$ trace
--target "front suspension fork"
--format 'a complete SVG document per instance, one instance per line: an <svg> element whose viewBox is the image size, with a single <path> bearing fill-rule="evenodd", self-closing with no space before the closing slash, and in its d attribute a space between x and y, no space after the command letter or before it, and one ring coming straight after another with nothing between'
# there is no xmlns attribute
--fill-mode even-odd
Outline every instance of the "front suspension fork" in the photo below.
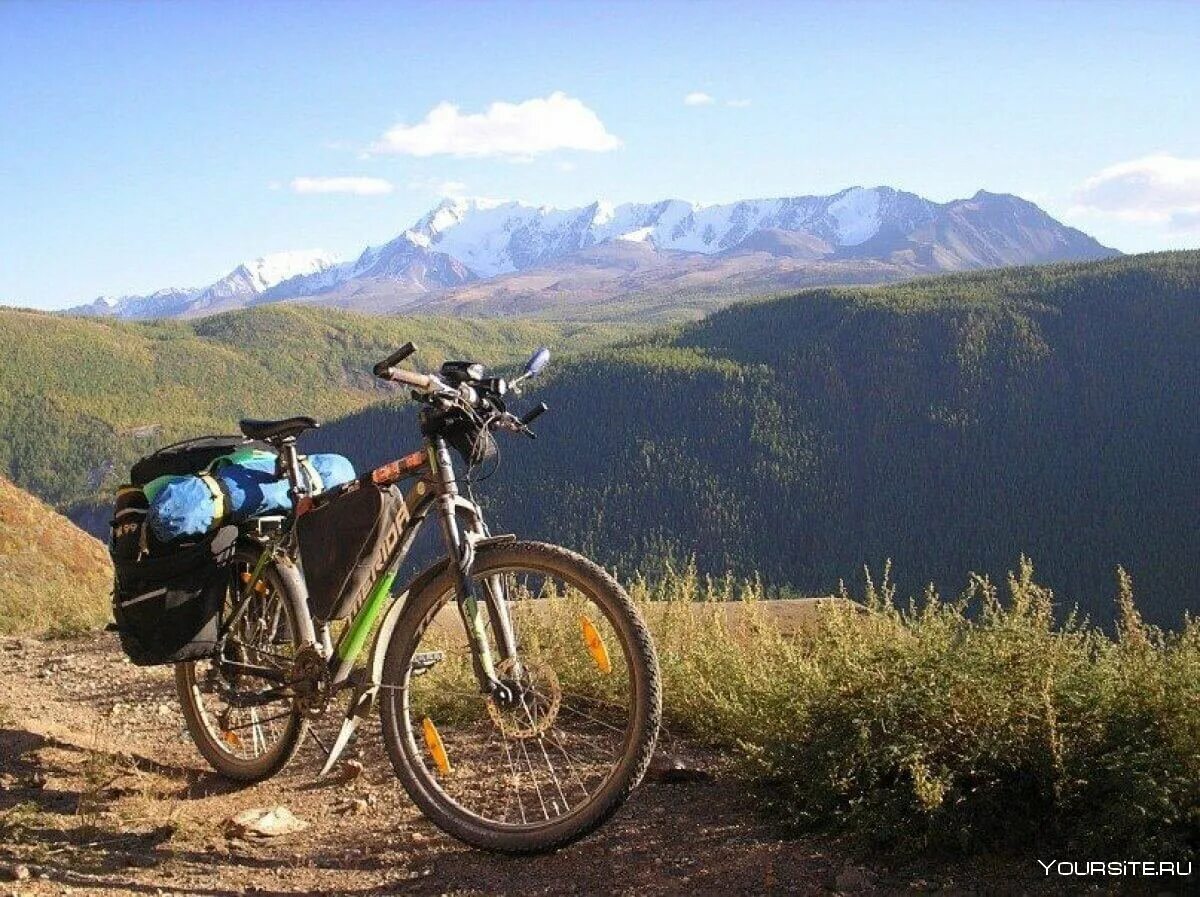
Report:
<svg viewBox="0 0 1200 897"><path fill-rule="evenodd" d="M443 440L437 438L430 447L430 460L433 474L439 488L438 511L448 555L455 569L456 583L456 600L471 650L473 670L482 692L507 699L509 689L499 681L496 672L496 660L487 636L483 605L491 622L497 649L501 660L510 660L516 665L516 644L501 576L491 576L483 583L484 601L480 601L479 590L472 575L475 558L475 545L489 535L477 505L460 497L450 456ZM466 529L460 526L459 509L470 521Z"/></svg>

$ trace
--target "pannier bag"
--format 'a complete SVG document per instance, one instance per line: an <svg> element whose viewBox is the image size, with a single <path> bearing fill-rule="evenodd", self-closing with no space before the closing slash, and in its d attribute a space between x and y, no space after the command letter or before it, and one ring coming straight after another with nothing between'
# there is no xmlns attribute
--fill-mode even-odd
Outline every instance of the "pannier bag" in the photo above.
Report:
<svg viewBox="0 0 1200 897"><path fill-rule="evenodd" d="M399 516L406 513L403 496L393 487L380 488L372 483L338 496L299 518L297 528L300 557L309 594L309 607L315 617L322 620L345 619L358 609L372 580L372 573L382 567L395 544Z"/></svg>
<svg viewBox="0 0 1200 897"><path fill-rule="evenodd" d="M143 533L148 510L148 501L142 488L131 485L124 485L118 490L111 524L110 553L115 564L125 561L130 562L136 561L146 549Z"/></svg>
<svg viewBox="0 0 1200 897"><path fill-rule="evenodd" d="M206 470L187 476L163 475L146 484L144 489L149 500L147 522L155 538L164 543L203 536L225 522L240 523L253 517L289 511L291 507L288 479L278 477L276 454L252 449L244 449L215 458ZM355 475L352 464L340 454L315 454L301 459L300 468L310 495L348 483Z"/></svg>
<svg viewBox="0 0 1200 897"><path fill-rule="evenodd" d="M291 508L287 479L277 477L277 456L268 444L216 435L169 446L139 461L131 470L131 483L118 490L111 530L110 551L114 565L113 614L123 649L135 664L150 665L190 661L212 656L217 647L222 610L231 580L231 563L239 532L237 524L252 517ZM308 487L315 493L353 480L353 468L345 458L335 455L314 455L301 462Z"/></svg>
<svg viewBox="0 0 1200 897"><path fill-rule="evenodd" d="M248 440L244 437L232 435L219 435L195 438L166 446L136 462L131 469L130 484L141 487L162 476L186 476L205 470L217 459L240 450L250 449L274 454L274 450L268 443Z"/></svg>
<svg viewBox="0 0 1200 897"><path fill-rule="evenodd" d="M212 655L217 648L221 614L230 580L230 568L238 533L236 526L225 526L200 542L159 557L127 558L118 555L119 546L115 526L113 550L115 577L113 612L122 648L133 663L145 666L203 659Z"/></svg>

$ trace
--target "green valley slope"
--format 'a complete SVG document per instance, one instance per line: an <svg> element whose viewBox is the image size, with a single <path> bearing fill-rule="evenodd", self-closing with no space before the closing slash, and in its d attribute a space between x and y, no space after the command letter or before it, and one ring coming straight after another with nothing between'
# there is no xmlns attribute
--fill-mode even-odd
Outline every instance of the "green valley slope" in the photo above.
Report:
<svg viewBox="0 0 1200 897"><path fill-rule="evenodd" d="M495 364L519 362L538 343L586 350L618 338L628 330L614 325L559 325L530 322L480 322L431 318L374 318L326 309L274 306L187 322L124 323L0 308L0 473L61 509L107 494L137 457L165 443L203 433L232 431L239 416L267 417L303 413L323 419L346 414L387 396L391 390L369 375L372 364L409 339L419 344L423 364L436 364L449 355L467 354Z"/></svg>
<svg viewBox="0 0 1200 897"><path fill-rule="evenodd" d="M946 594L964 586L969 571L1002 575L1024 551L1065 603L1077 602L1094 617L1110 619L1116 564L1132 572L1149 619L1172 623L1198 606L1200 477L1200 253L1188 252L954 276L876 288L810 290L790 297L732 307L685 329L623 349L603 351L560 368L536 394L554 410L540 421L541 440L504 446L503 470L485 486L500 527L585 548L608 563L645 566L668 552L695 556L703 572L732 570L803 591L825 591L890 557L907 590L934 579ZM384 406L366 410L321 432L315 442L367 461L380 457L378 436L406 411Z"/></svg>

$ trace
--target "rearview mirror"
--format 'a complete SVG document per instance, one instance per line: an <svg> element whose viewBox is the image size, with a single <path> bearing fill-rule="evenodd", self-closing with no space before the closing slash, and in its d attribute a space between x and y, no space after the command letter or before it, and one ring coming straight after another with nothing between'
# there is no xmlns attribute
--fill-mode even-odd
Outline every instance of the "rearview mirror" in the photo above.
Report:
<svg viewBox="0 0 1200 897"><path fill-rule="evenodd" d="M539 374L546 366L550 359L550 350L544 346L537 349L526 364L524 371L522 375L522 379L533 377Z"/></svg>

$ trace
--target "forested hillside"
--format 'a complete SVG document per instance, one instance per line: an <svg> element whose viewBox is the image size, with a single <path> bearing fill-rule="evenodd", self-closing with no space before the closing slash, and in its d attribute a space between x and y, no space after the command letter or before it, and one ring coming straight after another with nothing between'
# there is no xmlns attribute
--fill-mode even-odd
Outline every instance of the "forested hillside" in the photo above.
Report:
<svg viewBox="0 0 1200 897"><path fill-rule="evenodd" d="M0 473L62 510L101 498L126 475L130 461L168 442L202 433L234 431L238 418L306 413L322 419L347 414L387 395L388 388L371 377L370 366L410 338L421 345L423 359L434 364L449 354L469 353L496 362L515 362L538 343L567 344L585 349L615 339L626 330L617 326L368 317L325 309L274 306L187 322L126 323L65 317L21 310L0 310Z"/></svg>
<svg viewBox="0 0 1200 897"><path fill-rule="evenodd" d="M1200 252L1131 257L1096 263L1007 270L860 289L822 289L729 309L676 333L563 365L536 392L554 410L540 421L537 442L504 442L502 470L484 485L499 527L578 546L626 569L655 563L666 552L695 556L702 571L760 574L768 583L806 591L829 591L844 577L891 557L904 590L918 591L931 579L949 594L964 586L969 570L1000 575L1024 552L1032 557L1064 607L1078 600L1093 618L1110 619L1116 564L1132 572L1146 617L1172 625L1200 605L1200 478ZM325 429L314 442L347 451L362 463L382 458L396 443L382 435L405 409L382 405Z"/></svg>

